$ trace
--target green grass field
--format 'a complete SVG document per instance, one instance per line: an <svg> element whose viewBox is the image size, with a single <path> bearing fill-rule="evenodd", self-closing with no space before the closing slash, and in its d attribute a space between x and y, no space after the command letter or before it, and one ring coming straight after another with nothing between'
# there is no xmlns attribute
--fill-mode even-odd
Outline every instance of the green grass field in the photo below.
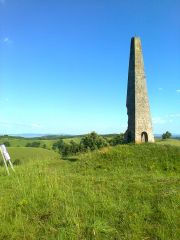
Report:
<svg viewBox="0 0 180 240"><path fill-rule="evenodd" d="M166 145L179 146L180 148L180 139L168 139L164 140L161 140L157 142L159 144Z"/></svg>
<svg viewBox="0 0 180 240"><path fill-rule="evenodd" d="M21 165L15 166L16 173L7 176L3 165L0 169L0 239L25 239L30 240L45 239L49 240L53 239L72 240L90 239L157 240L161 239L166 240L172 239L179 240L178 226L179 222L179 214L178 210L179 204L179 172L180 148L168 145L152 144L146 144L144 145L124 145L111 148L106 148L96 152L92 152L62 160L57 153L49 150L38 148L10 147L9 149L13 162L16 158L21 160Z"/></svg>
<svg viewBox="0 0 180 240"><path fill-rule="evenodd" d="M14 160L19 159L21 163L35 162L36 163L44 160L45 159L50 161L54 159L58 159L59 161L60 157L59 154L56 153L56 152L45 149L40 148L24 147L9 147L8 150L12 159L12 161L16 161Z"/></svg>
<svg viewBox="0 0 180 240"><path fill-rule="evenodd" d="M40 142L42 147L43 144L46 144L47 148L50 149L51 149L54 142L57 142L57 140L39 140L35 139L21 138L8 138L10 137L4 138L5 137L1 138L0 139L0 144L4 143L5 142L9 142L11 147L25 147L26 145L26 144L34 142Z"/></svg>

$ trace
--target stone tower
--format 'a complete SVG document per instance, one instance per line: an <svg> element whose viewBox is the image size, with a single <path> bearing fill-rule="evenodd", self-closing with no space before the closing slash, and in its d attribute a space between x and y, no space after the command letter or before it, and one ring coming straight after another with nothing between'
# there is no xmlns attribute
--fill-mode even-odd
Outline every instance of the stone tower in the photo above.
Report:
<svg viewBox="0 0 180 240"><path fill-rule="evenodd" d="M131 40L130 54L129 63L128 82L127 93L127 102L126 102L128 118L128 128L126 132L126 138L127 142L141 143L142 142L154 142L154 138L152 129L152 125L150 111L149 103L146 84L146 79L144 69L144 65L142 53L141 42L140 38L134 36Z"/></svg>

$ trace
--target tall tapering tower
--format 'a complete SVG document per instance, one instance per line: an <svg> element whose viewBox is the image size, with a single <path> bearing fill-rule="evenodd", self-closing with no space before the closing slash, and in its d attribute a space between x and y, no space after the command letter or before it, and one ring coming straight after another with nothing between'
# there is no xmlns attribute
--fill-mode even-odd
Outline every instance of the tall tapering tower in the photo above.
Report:
<svg viewBox="0 0 180 240"><path fill-rule="evenodd" d="M146 79L144 69L144 65L142 53L141 42L140 38L134 36L131 40L130 54L129 65L128 79L127 96L127 102L126 102L128 118L128 128L126 132L126 138L127 142L133 142L137 143L146 142L154 142L154 138L152 128L152 124L148 97L146 83Z"/></svg>

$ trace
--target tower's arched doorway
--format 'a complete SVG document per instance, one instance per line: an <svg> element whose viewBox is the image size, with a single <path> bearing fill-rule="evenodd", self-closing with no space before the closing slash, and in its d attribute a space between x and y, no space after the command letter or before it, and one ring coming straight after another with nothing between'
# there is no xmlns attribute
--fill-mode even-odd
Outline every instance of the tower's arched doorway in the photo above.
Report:
<svg viewBox="0 0 180 240"><path fill-rule="evenodd" d="M141 135L141 142L148 142L148 136L147 132L142 132Z"/></svg>

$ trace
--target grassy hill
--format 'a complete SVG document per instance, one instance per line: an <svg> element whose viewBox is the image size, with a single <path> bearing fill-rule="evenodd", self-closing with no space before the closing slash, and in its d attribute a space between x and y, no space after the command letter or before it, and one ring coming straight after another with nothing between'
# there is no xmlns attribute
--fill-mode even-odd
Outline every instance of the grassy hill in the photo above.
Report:
<svg viewBox="0 0 180 240"><path fill-rule="evenodd" d="M166 145L179 146L180 148L180 139L168 139L164 140L160 140L156 142L159 144Z"/></svg>
<svg viewBox="0 0 180 240"><path fill-rule="evenodd" d="M59 159L59 155L51 151L43 149L23 148L8 148L11 154L13 159L18 158L22 160L20 165L16 167L16 172L9 177L5 175L5 170L1 166L0 173L0 239L48 239L79 239L128 239L126 240L153 239L174 240L179 239L178 230L178 224L179 220L178 211L179 197L178 193L179 181L179 170L180 148L176 147L157 144L146 144L144 145L126 145L103 149L97 152L92 152L63 160Z"/></svg>
<svg viewBox="0 0 180 240"><path fill-rule="evenodd" d="M36 163L41 161L48 160L50 161L54 159L60 159L60 156L56 152L45 149L40 148L24 147L10 147L9 146L8 151L10 154L12 161L13 162L18 159L22 165L22 163L26 163L30 161L32 164L32 162L36 162Z"/></svg>

